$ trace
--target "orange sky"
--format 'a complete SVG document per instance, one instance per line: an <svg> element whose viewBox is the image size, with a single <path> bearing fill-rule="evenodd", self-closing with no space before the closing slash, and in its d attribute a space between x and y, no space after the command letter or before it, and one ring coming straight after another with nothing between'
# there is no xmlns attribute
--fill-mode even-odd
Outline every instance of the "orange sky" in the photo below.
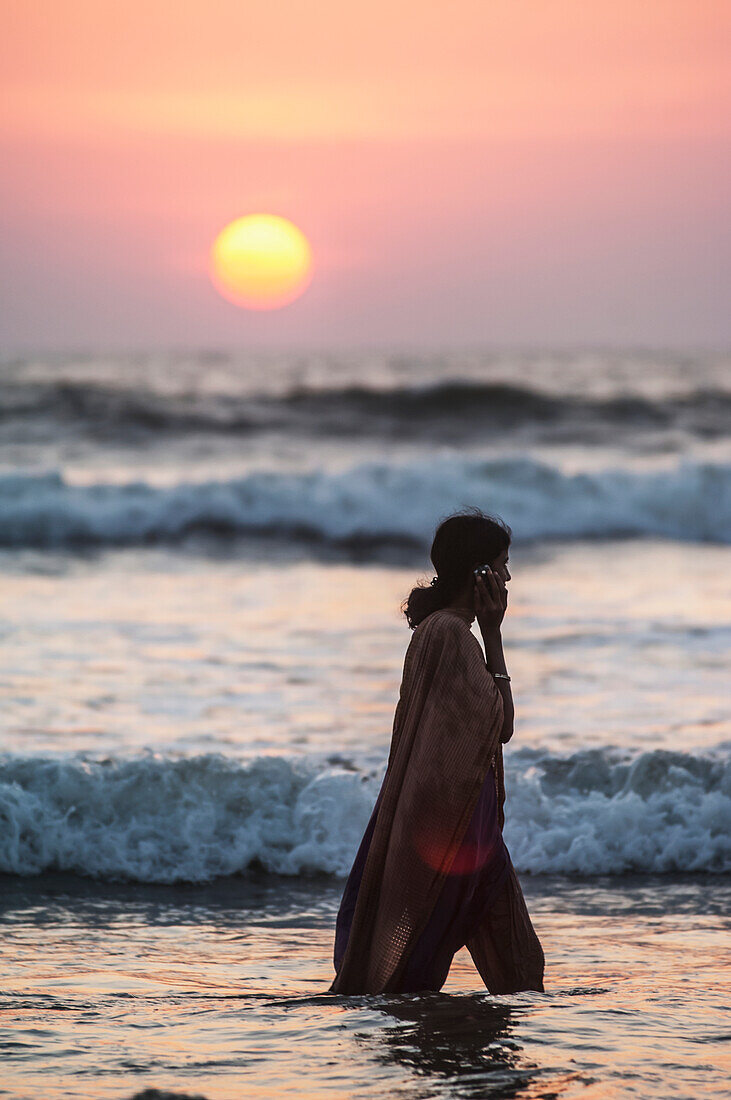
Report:
<svg viewBox="0 0 731 1100"><path fill-rule="evenodd" d="M237 2L29 1L6 10L0 47L3 95L0 101L2 328L10 345L287 344L562 342L726 343L731 337L726 291L731 275L728 202L731 6L728 2L523 0L450 3ZM313 247L316 277L302 298L277 313L252 315L219 299L206 274L208 248L218 229L237 216L261 210L288 216L306 233Z"/></svg>

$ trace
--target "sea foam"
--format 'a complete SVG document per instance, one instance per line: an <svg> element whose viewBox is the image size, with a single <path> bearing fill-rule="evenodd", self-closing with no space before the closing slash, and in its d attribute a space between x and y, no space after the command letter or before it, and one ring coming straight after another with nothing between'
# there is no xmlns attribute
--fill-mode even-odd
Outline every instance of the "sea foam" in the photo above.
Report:
<svg viewBox="0 0 731 1100"><path fill-rule="evenodd" d="M521 540L584 537L661 536L690 541L731 542L731 465L684 461L666 470L649 472L619 468L569 474L548 463L520 456L491 459L440 457L416 463L368 462L337 472L322 470L300 473L258 471L239 478L159 488L146 483L71 485L59 473L36 475L11 474L0 477L0 546L61 548L88 545L137 545L152 542L174 543L197 531L225 536L259 533L288 539L352 546L375 541L424 545L432 531L435 516L472 503L507 516Z"/></svg>
<svg viewBox="0 0 731 1100"><path fill-rule="evenodd" d="M160 883L203 882L255 868L279 875L347 874L377 795L380 777L347 766L267 755L244 764L215 753L176 759L152 755L94 761L68 754L55 756L0 756L0 872L28 875L60 870L101 879ZM518 871L578 875L728 871L731 867L731 771L727 752L704 756L657 750L630 757L618 749L602 748L562 756L527 748L507 753L506 841Z"/></svg>

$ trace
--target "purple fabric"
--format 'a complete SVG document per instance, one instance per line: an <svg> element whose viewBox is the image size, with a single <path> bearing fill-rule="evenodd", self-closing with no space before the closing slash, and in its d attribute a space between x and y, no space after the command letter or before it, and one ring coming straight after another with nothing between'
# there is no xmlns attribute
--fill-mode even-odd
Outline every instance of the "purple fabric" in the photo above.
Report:
<svg viewBox="0 0 731 1100"><path fill-rule="evenodd" d="M495 774L492 766L488 772L469 824L453 865L453 871L446 880L427 925L411 951L399 985L399 991L439 990L446 979L453 956L467 941L480 923L507 877L510 859L498 823ZM336 922L334 957L335 971L339 970L349 937L357 897L381 799L379 795L347 880Z"/></svg>

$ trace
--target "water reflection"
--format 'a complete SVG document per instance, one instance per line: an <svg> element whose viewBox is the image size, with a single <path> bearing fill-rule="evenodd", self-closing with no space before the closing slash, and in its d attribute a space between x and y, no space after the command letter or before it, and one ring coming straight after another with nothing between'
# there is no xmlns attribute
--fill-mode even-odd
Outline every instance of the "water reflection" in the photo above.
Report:
<svg viewBox="0 0 731 1100"><path fill-rule="evenodd" d="M446 1087L450 1095L464 1097L509 1097L525 1096L525 1089L540 1073L539 1067L525 1060L513 1035L516 1010L485 995L430 993L388 999L378 1007L397 1023L360 1040L370 1047L376 1040L380 1048L373 1053L382 1064L404 1067L421 1077L431 1078L441 1094Z"/></svg>

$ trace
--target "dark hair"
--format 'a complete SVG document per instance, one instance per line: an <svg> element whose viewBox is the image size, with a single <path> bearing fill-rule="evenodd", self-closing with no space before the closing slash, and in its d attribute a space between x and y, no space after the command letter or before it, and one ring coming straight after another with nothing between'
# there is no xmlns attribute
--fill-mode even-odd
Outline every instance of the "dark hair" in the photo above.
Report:
<svg viewBox="0 0 731 1100"><path fill-rule="evenodd" d="M510 545L512 534L510 527L499 518L488 515L477 508L471 508L451 515L439 523L431 546L430 557L437 574L437 584L418 584L400 606L412 630L431 613L447 605L466 584L473 569L482 564L491 563Z"/></svg>

